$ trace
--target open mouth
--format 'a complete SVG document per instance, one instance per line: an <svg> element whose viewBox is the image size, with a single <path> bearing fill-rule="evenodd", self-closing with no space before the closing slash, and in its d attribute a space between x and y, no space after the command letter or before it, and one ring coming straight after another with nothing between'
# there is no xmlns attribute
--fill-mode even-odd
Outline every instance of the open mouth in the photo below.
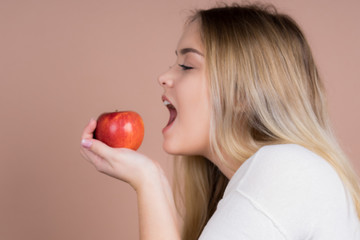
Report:
<svg viewBox="0 0 360 240"><path fill-rule="evenodd" d="M166 126L167 127L171 125L175 120L177 116L177 111L175 107L166 99L163 96L163 101L164 105L168 108L170 115L169 120Z"/></svg>

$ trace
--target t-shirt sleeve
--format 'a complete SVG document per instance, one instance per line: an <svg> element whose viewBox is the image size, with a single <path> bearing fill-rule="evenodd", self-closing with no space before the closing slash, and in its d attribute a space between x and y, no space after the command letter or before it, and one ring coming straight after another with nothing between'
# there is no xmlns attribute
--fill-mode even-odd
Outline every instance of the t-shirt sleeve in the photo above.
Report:
<svg viewBox="0 0 360 240"><path fill-rule="evenodd" d="M324 240L359 239L360 231L360 225L352 199L346 190L335 170L323 159L306 149L296 145L266 146L244 163L231 179L222 199L219 203L217 209L203 230L200 240L233 240L237 239L246 240L274 239L278 240L287 239L319 239Z"/></svg>
<svg viewBox="0 0 360 240"><path fill-rule="evenodd" d="M200 240L233 240L237 239L246 240L261 240L265 239L270 240L283 240L285 239L283 235L271 218L264 213L260 208L260 206L256 206L256 203L252 202L248 197L237 191L232 192L219 202L217 210L207 224L201 235Z"/></svg>

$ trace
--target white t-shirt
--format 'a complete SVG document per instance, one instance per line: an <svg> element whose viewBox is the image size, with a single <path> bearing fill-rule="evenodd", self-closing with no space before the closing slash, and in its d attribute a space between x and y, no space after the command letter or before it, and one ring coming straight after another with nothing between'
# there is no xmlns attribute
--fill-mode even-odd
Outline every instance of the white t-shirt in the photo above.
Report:
<svg viewBox="0 0 360 240"><path fill-rule="evenodd" d="M204 240L233 240L237 239L246 240L352 240L360 240L360 222L357 216L353 200L334 169L327 161L310 151L298 145L290 144L266 146L262 148L253 156L243 163L231 179L225 191L223 198L219 203L215 212L205 227L199 239Z"/></svg>

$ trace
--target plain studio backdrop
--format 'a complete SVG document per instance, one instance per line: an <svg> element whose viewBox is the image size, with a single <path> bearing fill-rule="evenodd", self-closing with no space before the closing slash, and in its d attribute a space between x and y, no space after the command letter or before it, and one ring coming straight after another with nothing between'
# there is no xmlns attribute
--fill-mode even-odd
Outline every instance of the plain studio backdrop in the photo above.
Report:
<svg viewBox="0 0 360 240"><path fill-rule="evenodd" d="M126 184L99 173L79 155L81 132L91 117L95 118L103 112L118 110L134 110L142 115L145 125L145 139L139 151L159 161L171 177L172 159L163 152L161 130L167 123L169 114L161 101L162 88L157 84L157 77L176 61L174 52L183 24L191 9L214 6L216 2L204 0L156 0L152 1L108 0L0 0L0 107L1 111L0 140L0 239L17 240L108 239L138 239L137 209L135 192ZM329 100L329 109L334 128L342 146L360 173L359 149L360 117L360 78L360 27L360 2L356 0L337 1L325 0L269 0L282 12L290 14L300 24L310 43L322 77L325 83Z"/></svg>

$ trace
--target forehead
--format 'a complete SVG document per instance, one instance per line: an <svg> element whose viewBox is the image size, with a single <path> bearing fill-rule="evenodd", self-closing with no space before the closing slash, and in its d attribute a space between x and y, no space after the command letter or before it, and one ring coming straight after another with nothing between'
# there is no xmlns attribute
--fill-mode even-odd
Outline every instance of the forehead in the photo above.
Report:
<svg viewBox="0 0 360 240"><path fill-rule="evenodd" d="M183 32L178 43L178 49L187 48L194 48L202 52L203 48L201 39L200 34L200 24L197 22L199 21L195 21L185 25Z"/></svg>

